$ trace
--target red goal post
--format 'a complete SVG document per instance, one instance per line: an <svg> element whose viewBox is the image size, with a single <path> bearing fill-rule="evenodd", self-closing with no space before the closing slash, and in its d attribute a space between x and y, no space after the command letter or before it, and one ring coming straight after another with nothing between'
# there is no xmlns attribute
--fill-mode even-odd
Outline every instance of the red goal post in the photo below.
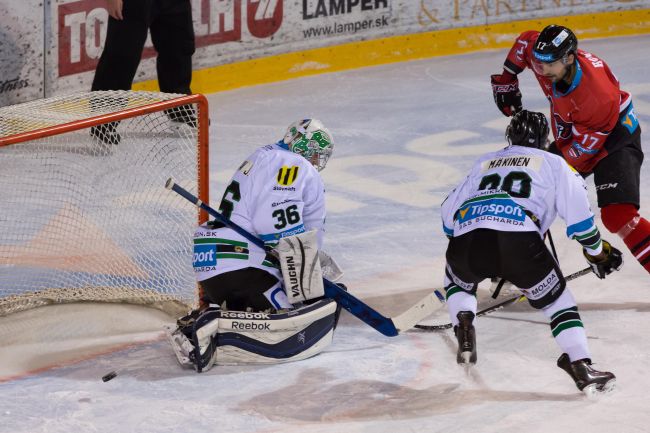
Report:
<svg viewBox="0 0 650 433"><path fill-rule="evenodd" d="M165 189L165 180L171 176L182 182L202 200L209 202L209 115L207 99L202 95L181 95L136 91L100 91L53 97L0 108L0 302L0 316L54 303L85 302L121 302L148 305L178 314L197 302L197 287L193 276L191 238L196 224L207 220L207 215Z"/></svg>

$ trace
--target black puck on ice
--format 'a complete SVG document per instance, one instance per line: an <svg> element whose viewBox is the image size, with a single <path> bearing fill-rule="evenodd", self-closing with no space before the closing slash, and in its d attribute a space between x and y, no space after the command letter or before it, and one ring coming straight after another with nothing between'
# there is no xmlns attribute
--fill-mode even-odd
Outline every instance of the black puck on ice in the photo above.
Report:
<svg viewBox="0 0 650 433"><path fill-rule="evenodd" d="M103 382L107 382L111 380L117 376L117 373L114 371L112 371L103 376L102 379Z"/></svg>

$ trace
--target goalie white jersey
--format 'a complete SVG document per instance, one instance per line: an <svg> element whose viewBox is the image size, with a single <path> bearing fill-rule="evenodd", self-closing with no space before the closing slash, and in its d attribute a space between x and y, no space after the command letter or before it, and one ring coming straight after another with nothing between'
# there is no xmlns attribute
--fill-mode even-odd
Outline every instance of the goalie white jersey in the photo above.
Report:
<svg viewBox="0 0 650 433"><path fill-rule="evenodd" d="M261 147L243 162L229 183L224 193L219 209L224 216L265 242L268 246L275 246L281 238L313 230L317 230L318 246L322 246L325 218L324 184L318 172L307 159L276 144ZM197 279L201 281L222 273L251 266L264 269L281 279L280 272L268 260L265 251L227 227L219 227L214 230L203 224L197 231L194 240L194 267Z"/></svg>
<svg viewBox="0 0 650 433"><path fill-rule="evenodd" d="M560 157L542 150L520 146L509 146L499 151L486 154L480 157L465 180L449 195L442 205L443 228L447 236L455 237L479 228L484 228L502 231L533 231L546 232L558 214L567 223L567 237L576 239L593 254L601 249L600 235L594 224L594 218L585 192L586 186L582 177Z"/></svg>

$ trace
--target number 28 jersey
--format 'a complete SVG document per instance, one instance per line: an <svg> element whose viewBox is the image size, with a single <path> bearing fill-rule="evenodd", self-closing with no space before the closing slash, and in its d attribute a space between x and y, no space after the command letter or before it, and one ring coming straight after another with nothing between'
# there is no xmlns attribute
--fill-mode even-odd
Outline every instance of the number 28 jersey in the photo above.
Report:
<svg viewBox="0 0 650 433"><path fill-rule="evenodd" d="M595 226L586 191L586 186L582 177L559 156L542 150L519 146L509 146L499 151L486 154L479 158L464 181L450 194L442 205L443 228L447 236L456 237L479 228L484 228L502 231L538 231L545 234L558 214L566 223L568 237L578 240L585 248L596 250L600 249L600 234Z"/></svg>

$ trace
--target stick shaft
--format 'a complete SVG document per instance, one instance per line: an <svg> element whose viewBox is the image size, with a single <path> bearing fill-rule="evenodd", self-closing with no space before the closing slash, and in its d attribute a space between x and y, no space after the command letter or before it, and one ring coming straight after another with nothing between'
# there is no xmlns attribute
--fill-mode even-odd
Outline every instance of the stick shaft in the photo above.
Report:
<svg viewBox="0 0 650 433"><path fill-rule="evenodd" d="M483 316L485 315L503 308L508 305L525 299L524 295L518 295L505 300L499 303L486 308L477 312L476 316ZM417 324L413 326L419 330L428 331L438 331L452 328L453 324L449 323L436 325L421 325ZM591 272L591 268L588 267L564 277L567 282L587 274Z"/></svg>

